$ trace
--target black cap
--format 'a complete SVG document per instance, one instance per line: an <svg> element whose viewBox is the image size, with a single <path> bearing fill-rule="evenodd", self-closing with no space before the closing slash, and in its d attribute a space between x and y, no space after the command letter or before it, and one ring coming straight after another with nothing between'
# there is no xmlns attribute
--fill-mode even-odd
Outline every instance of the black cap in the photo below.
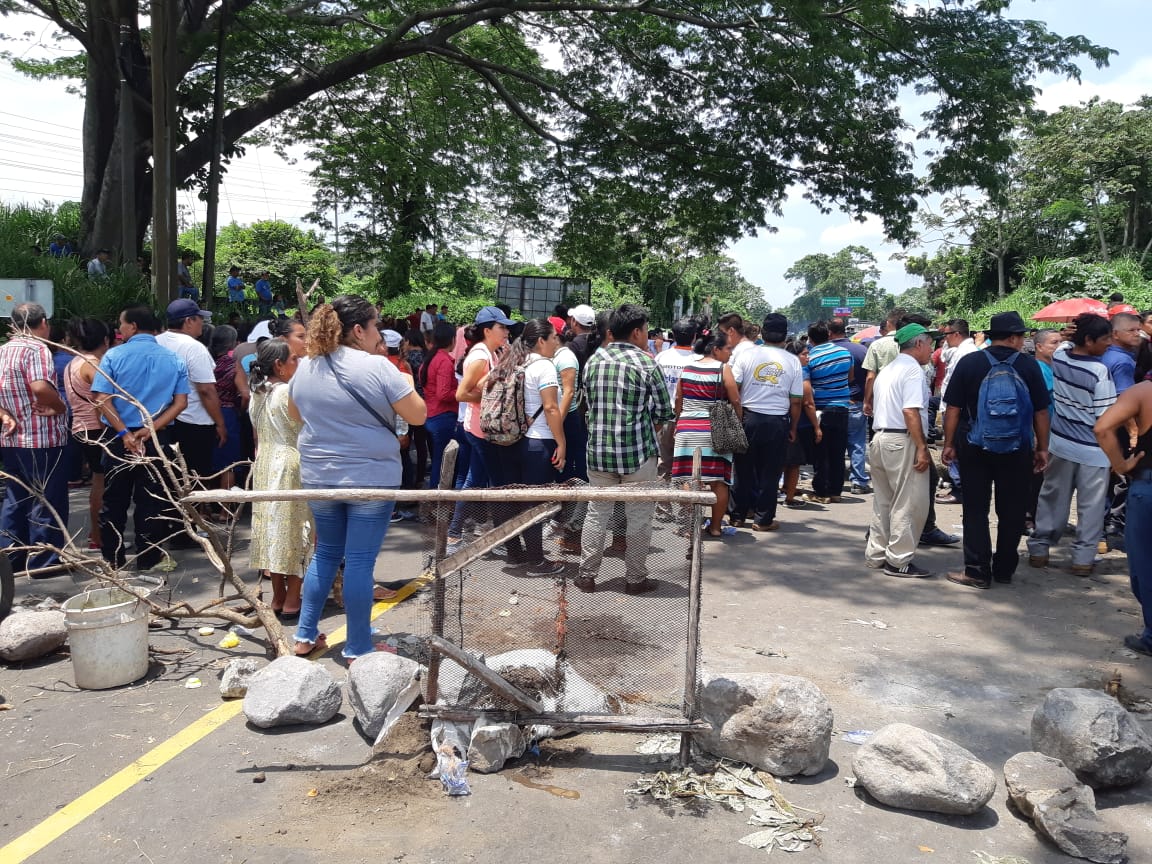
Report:
<svg viewBox="0 0 1152 864"><path fill-rule="evenodd" d="M1013 335L1027 333L1027 327L1017 311L1010 311L992 315L988 332L992 333Z"/></svg>
<svg viewBox="0 0 1152 864"><path fill-rule="evenodd" d="M770 313L763 318L762 329L765 332L778 333L787 333L788 327L788 322L787 317L779 313Z"/></svg>

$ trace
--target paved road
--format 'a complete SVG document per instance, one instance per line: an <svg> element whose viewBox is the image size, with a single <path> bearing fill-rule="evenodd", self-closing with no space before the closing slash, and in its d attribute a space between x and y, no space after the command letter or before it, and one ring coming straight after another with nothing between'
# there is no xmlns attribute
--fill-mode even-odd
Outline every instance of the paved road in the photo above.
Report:
<svg viewBox="0 0 1152 864"><path fill-rule="evenodd" d="M737 814L664 807L623 795L637 773L654 767L635 753L636 735L581 735L545 749L541 770L527 771L536 784L580 793L578 800L523 785L523 767L473 779L473 797L452 801L388 763L369 763L369 748L345 714L321 728L260 733L235 716L190 744L178 737L164 765L136 771L116 798L98 786L139 758L220 710L215 678L227 657L264 654L256 642L225 652L190 626L153 631L151 645L160 650L192 649L188 654L159 653L145 680L110 692L76 691L66 652L26 666L0 669L0 693L12 709L0 713L5 802L0 819L0 862L303 862L388 860L500 862L698 860L702 854L736 862L756 862L765 855L735 843L748 829ZM1152 661L1124 655L1119 639L1138 625L1121 555L1111 552L1097 577L1079 580L1060 568L1060 553L1046 572L1023 566L1014 585L980 593L938 580L896 580L862 567L861 539L869 502L849 496L842 504L782 514L779 534L738 536L706 545L703 662L708 671L771 671L808 676L834 704L836 730L875 729L889 722L908 722L954 739L999 770L1010 755L1027 748L1030 712L1053 686L1097 686L1117 672L1135 695L1152 699ZM792 802L824 812L823 852L808 850L795 859L852 864L920 861L973 862L972 850L1025 857L1033 863L1068 861L1007 809L1002 787L985 812L967 819L894 811L869 801L846 783L855 747L836 736L826 772L783 787ZM1152 861L1152 779L1134 788L1098 796L1109 826L1129 832L1131 861ZM376 573L383 580L418 573L421 548L415 530L404 524L390 537ZM185 559L171 579L179 591L205 595L216 585L206 565ZM17 602L75 593L70 577L18 583ZM960 564L959 550L925 550L920 562L939 571ZM404 629L413 613L402 606L378 619L383 630ZM55 839L52 818L92 811ZM959 522L959 507L941 507L940 523L949 529ZM24 837L41 850L28 857L8 843ZM201 689L184 688L191 675L205 680ZM331 659L324 659L338 679L347 673Z"/></svg>

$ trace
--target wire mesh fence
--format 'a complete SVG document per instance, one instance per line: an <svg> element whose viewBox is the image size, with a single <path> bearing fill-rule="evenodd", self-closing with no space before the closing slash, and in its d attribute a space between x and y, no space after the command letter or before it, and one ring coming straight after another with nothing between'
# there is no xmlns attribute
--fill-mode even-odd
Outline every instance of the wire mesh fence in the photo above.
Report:
<svg viewBox="0 0 1152 864"><path fill-rule="evenodd" d="M663 483L626 486L634 500L612 500L613 488L596 489L604 497L593 502L570 500L584 484L536 489L553 500L539 503L500 501L501 489L495 489L491 501L433 505L422 512L427 569L441 575L409 610L415 635L424 640L435 635L476 656L552 711L657 717L684 717L686 681L695 681L696 640L689 635L694 600L691 571L699 534L698 507L666 501L674 492ZM515 709L491 689L471 687L459 665L446 661L429 699L459 709ZM444 527L462 529L458 544Z"/></svg>

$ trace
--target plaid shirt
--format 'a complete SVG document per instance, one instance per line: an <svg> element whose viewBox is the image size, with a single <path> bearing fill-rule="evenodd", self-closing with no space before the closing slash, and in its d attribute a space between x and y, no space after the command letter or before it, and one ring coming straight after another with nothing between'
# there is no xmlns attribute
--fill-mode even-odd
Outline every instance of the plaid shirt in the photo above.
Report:
<svg viewBox="0 0 1152 864"><path fill-rule="evenodd" d="M660 369L650 356L631 343L615 342L599 349L588 361L584 374L584 382L588 403L587 417L589 432L587 462L589 470L622 474L633 474L649 459L658 454L655 425L673 420L672 404Z"/></svg>
<svg viewBox="0 0 1152 864"><path fill-rule="evenodd" d="M27 336L16 336L0 347L0 406L14 416L17 422L16 433L0 436L0 446L6 447L34 449L65 446L68 440L66 415L44 416L32 413L34 399L31 388L32 382L39 380L47 381L55 388L57 383L51 352L42 342Z"/></svg>

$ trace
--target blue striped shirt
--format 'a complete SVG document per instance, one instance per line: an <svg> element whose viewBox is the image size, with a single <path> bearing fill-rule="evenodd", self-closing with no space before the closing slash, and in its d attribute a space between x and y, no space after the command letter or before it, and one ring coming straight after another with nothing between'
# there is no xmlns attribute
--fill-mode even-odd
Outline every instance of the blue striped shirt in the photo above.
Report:
<svg viewBox="0 0 1152 864"><path fill-rule="evenodd" d="M1093 429L1096 421L1116 399L1116 389L1107 367L1100 358L1077 354L1061 349L1054 354L1052 364L1054 383L1054 410L1051 421L1050 450L1052 454L1067 460L1094 467L1108 467L1109 461L1097 442Z"/></svg>
<svg viewBox="0 0 1152 864"><path fill-rule="evenodd" d="M821 409L829 407L848 407L850 399L849 373L853 366L853 359L851 354L846 348L827 342L810 348L808 365L803 370L805 380L810 380L816 408Z"/></svg>

